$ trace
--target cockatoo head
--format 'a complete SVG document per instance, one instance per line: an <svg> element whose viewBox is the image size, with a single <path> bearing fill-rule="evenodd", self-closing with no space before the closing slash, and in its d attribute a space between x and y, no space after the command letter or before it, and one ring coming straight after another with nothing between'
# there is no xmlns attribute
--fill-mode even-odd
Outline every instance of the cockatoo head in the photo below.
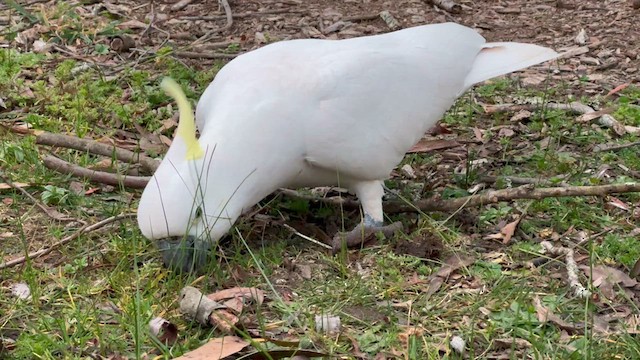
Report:
<svg viewBox="0 0 640 360"><path fill-rule="evenodd" d="M140 200L137 214L139 228L146 238L158 241L158 247L162 253L164 262L167 267L189 271L194 270L204 265L211 245L225 234L232 224L226 219L219 220L206 216L206 209L215 207L208 202L215 201L215 197L205 196L209 178L207 161L211 160L213 149L203 146L196 136L196 130L193 112L189 102L177 83L166 77L161 84L162 88L177 101L180 114L180 119L174 140L163 160L144 190Z"/></svg>

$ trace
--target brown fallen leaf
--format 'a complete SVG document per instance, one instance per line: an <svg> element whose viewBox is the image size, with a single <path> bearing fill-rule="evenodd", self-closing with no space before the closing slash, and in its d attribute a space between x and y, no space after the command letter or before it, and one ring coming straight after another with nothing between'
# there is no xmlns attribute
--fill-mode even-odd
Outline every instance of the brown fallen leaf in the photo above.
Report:
<svg viewBox="0 0 640 360"><path fill-rule="evenodd" d="M587 276L592 276L592 280L593 286L599 288L600 291L606 298L611 299L615 298L614 286L618 285L622 287L629 288L636 286L639 282L620 270L608 266L602 265L595 266L592 268L583 264L580 268Z"/></svg>
<svg viewBox="0 0 640 360"><path fill-rule="evenodd" d="M249 345L249 342L235 336L224 336L224 337L212 339L208 343L175 359L176 360L219 360L231 355L238 353Z"/></svg>
<svg viewBox="0 0 640 360"><path fill-rule="evenodd" d="M512 337L513 338L499 338L493 340L493 345L496 350L501 350L514 348L517 349L527 349L532 347L532 344L528 341L524 339Z"/></svg>
<svg viewBox="0 0 640 360"><path fill-rule="evenodd" d="M255 300L258 305L262 304L264 300L264 292L261 290L256 288L242 287L233 287L235 288L226 289L207 295L208 298L214 301L220 301L233 298L241 298L249 300Z"/></svg>
<svg viewBox="0 0 640 360"><path fill-rule="evenodd" d="M456 270L470 265L476 260L470 256L458 255L457 254L452 256L447 259L442 267L433 275L429 276L429 285L426 291L428 297L438 291L447 278Z"/></svg>
<svg viewBox="0 0 640 360"><path fill-rule="evenodd" d="M583 330L584 326L576 324L571 324L565 321L557 315L556 315L548 308L543 305L539 297L540 296L535 296L533 300L535 310L536 310L538 320L542 323L550 322L556 325L561 329L566 331L571 334L577 333Z"/></svg>
<svg viewBox="0 0 640 360"><path fill-rule="evenodd" d="M150 333L156 337L160 342L168 344L173 344L177 340L178 334L178 328L173 324L167 320L161 317L156 317L149 322L149 329Z"/></svg>
<svg viewBox="0 0 640 360"><path fill-rule="evenodd" d="M515 232L520 221L521 221L522 217L518 217L516 220L507 224L501 228L499 233L489 235L484 238L488 239L502 240L503 244L508 244Z"/></svg>
<svg viewBox="0 0 640 360"><path fill-rule="evenodd" d="M444 264L438 271L435 275L439 277L446 278L454 271L463 267L466 267L472 264L475 260L473 257L460 254L454 254L446 260Z"/></svg>

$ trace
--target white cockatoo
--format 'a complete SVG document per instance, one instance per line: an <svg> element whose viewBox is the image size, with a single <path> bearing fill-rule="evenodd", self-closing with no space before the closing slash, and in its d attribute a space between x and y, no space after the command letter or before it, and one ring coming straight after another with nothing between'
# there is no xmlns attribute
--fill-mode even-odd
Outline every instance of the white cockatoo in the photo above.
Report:
<svg viewBox="0 0 640 360"><path fill-rule="evenodd" d="M414 27L385 34L342 40L305 39L277 42L239 56L222 68L198 101L195 120L188 101L174 82L165 79L163 86L178 103L180 119L176 137L162 162L143 192L138 209L138 226L145 237L158 241L166 264L172 267L188 270L204 265L207 250L228 231L243 212L277 189L283 187L309 187L337 185L350 189L360 200L364 216L358 230L374 231L383 227L383 182L411 147L431 128L464 92L476 83L555 58L558 54L550 49L536 45L506 42L489 43L473 29L453 23ZM196 139L196 125L201 135Z"/></svg>

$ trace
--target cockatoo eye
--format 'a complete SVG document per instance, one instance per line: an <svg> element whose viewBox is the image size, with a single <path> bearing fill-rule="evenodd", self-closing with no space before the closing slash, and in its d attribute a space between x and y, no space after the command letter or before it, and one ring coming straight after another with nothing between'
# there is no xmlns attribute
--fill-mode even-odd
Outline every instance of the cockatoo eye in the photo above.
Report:
<svg viewBox="0 0 640 360"><path fill-rule="evenodd" d="M203 213L202 208L201 206L198 206L195 211L194 216L194 220L198 220L202 217Z"/></svg>

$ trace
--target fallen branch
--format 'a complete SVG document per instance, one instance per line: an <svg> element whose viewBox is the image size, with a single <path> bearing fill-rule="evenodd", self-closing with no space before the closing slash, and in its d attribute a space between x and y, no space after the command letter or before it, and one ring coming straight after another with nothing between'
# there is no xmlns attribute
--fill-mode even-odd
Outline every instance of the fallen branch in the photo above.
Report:
<svg viewBox="0 0 640 360"><path fill-rule="evenodd" d="M39 250L18 258L6 262L0 263L0 270L18 265L23 263L30 259L34 259L50 253L54 250L72 241L81 235L98 229L114 222L129 218L133 218L135 214L131 213L129 214L119 215L110 217L92 225L84 226L73 234L59 241L44 249Z"/></svg>
<svg viewBox="0 0 640 360"><path fill-rule="evenodd" d="M36 144L68 148L103 156L110 157L114 157L120 161L129 164L139 163L144 169L151 173L155 172L160 163L159 161L139 153L98 142L94 140L78 138L73 136L46 132L36 134Z"/></svg>
<svg viewBox="0 0 640 360"><path fill-rule="evenodd" d="M88 179L95 182L116 186L123 186L129 188L141 189L145 187L151 177L131 176L125 176L118 174L92 170L75 165L50 155L45 157L43 161L45 166L50 169L65 174L69 174L78 177Z"/></svg>
<svg viewBox="0 0 640 360"><path fill-rule="evenodd" d="M427 0L427 2L429 2L435 6L436 6L448 12L452 13L457 14L462 12L462 6L458 4L451 0Z"/></svg>
<svg viewBox="0 0 640 360"><path fill-rule="evenodd" d="M541 199L553 197L590 196L603 196L618 193L640 192L640 183L629 183L625 184L616 184L592 186L571 186L540 188L534 188L533 184L512 188L489 191L485 193L454 199L442 199L438 197L420 200L412 204L396 201L384 203L384 210L388 213L414 212L425 211L453 211L466 206L481 206L506 201L522 199ZM63 173L85 178L96 182L133 188L144 188L150 177L127 176L91 170L72 164L52 156L48 156L43 160L46 167ZM283 195L312 201L317 201L352 209L359 208L359 201L341 197L319 198L302 194L294 190L288 189L279 189L278 192Z"/></svg>
<svg viewBox="0 0 640 360"><path fill-rule="evenodd" d="M538 200L553 197L590 196L603 196L618 193L640 192L640 183L631 183L627 184L617 184L593 186L575 186L540 188L535 188L531 185L499 190L494 190L481 194L454 199L443 199L436 197L420 200L412 204L396 201L387 202L383 204L386 213L394 213L428 211L454 211L462 207L479 206L501 202L522 199L534 199ZM295 197L311 201L318 201L350 209L355 209L359 207L359 201L340 197L320 198L301 194L296 191L288 189L280 189L279 193L288 196Z"/></svg>

